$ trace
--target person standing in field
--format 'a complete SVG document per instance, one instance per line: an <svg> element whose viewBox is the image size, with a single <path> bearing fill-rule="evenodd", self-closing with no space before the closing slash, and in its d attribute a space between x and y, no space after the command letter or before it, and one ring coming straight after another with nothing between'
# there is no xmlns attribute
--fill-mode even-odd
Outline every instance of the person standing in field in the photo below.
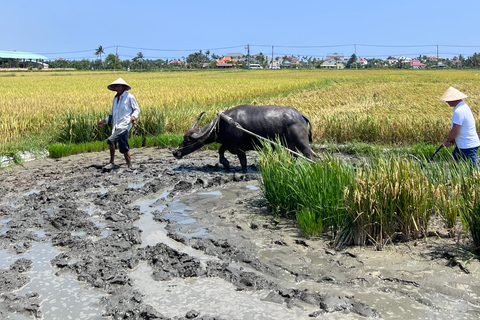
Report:
<svg viewBox="0 0 480 320"><path fill-rule="evenodd" d="M453 87L449 87L441 97L440 101L446 102L449 106L453 107L453 114L451 124L451 129L443 143L446 148L457 144L452 154L452 155L456 161L462 160L470 162L473 168L478 168L478 159L477 152L480 145L480 140L476 128L475 120L470 107L462 100L469 97Z"/></svg>
<svg viewBox="0 0 480 320"><path fill-rule="evenodd" d="M109 145L110 157L110 162L103 169L111 169L115 166L114 161L116 144L118 144L119 151L123 154L128 168L132 168L131 156L130 156L128 140L128 133L132 126L136 123L140 110L136 100L134 96L128 92L126 92L132 88L121 78L118 79L106 87L109 89L116 92L112 105L111 114L106 118L98 122L96 126L100 128L107 123L112 126L112 133L107 139L107 144Z"/></svg>

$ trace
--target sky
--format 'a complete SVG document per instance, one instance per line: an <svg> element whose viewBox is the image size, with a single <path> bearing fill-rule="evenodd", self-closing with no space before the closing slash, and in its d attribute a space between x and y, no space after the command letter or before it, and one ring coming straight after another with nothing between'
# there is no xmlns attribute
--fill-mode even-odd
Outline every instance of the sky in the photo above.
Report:
<svg viewBox="0 0 480 320"><path fill-rule="evenodd" d="M122 0L89 0L75 1L63 0L23 1L0 0L0 51L17 51L41 54L51 60L62 58L70 60L96 59L95 52L100 45L104 48L105 54L117 53L121 60L132 59L141 51L145 59L180 59L200 50L221 56L228 53L257 54L261 52L268 56L279 56L290 55L322 59L334 53L348 57L355 53L360 58L372 58L434 56L452 58L461 54L466 57L480 52L480 0L449 1L409 0L393 1L389 0L339 1L309 0L295 1L245 0L237 1L185 0L181 1L145 0L128 1Z"/></svg>

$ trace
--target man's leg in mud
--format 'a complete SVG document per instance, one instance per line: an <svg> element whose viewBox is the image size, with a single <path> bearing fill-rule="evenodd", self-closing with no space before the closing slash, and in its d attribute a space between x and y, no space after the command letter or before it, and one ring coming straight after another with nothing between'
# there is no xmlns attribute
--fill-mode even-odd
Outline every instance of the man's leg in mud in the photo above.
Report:
<svg viewBox="0 0 480 320"><path fill-rule="evenodd" d="M132 166L130 152L128 151L124 153L125 160L128 167L129 168L133 167Z"/></svg>
<svg viewBox="0 0 480 320"><path fill-rule="evenodd" d="M115 151L115 144L109 144L110 158L110 162L108 162L112 164L114 163Z"/></svg>

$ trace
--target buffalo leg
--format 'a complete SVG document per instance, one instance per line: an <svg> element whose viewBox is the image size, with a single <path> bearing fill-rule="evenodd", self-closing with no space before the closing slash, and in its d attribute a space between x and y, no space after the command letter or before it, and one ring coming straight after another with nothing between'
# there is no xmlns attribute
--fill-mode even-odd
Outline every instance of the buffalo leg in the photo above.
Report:
<svg viewBox="0 0 480 320"><path fill-rule="evenodd" d="M240 150L237 153L237 155L239 159L242 169L243 173L247 173L247 160L246 153L244 151Z"/></svg>
<svg viewBox="0 0 480 320"><path fill-rule="evenodd" d="M219 162L223 165L226 170L229 170L230 168L229 161L225 158L224 154L226 150L222 145L219 150Z"/></svg>

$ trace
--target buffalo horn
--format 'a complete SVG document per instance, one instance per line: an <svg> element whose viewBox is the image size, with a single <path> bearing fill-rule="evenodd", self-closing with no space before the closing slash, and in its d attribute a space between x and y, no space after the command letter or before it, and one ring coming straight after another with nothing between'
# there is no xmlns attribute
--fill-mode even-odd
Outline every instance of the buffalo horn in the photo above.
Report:
<svg viewBox="0 0 480 320"><path fill-rule="evenodd" d="M216 125L217 121L213 120L207 125L201 128L196 132L193 132L192 134L192 138L195 140L201 140L206 139L215 125Z"/></svg>
<svg viewBox="0 0 480 320"><path fill-rule="evenodd" d="M203 112L201 112L192 125L190 129L194 129L197 124L202 116L205 112L204 110Z"/></svg>

